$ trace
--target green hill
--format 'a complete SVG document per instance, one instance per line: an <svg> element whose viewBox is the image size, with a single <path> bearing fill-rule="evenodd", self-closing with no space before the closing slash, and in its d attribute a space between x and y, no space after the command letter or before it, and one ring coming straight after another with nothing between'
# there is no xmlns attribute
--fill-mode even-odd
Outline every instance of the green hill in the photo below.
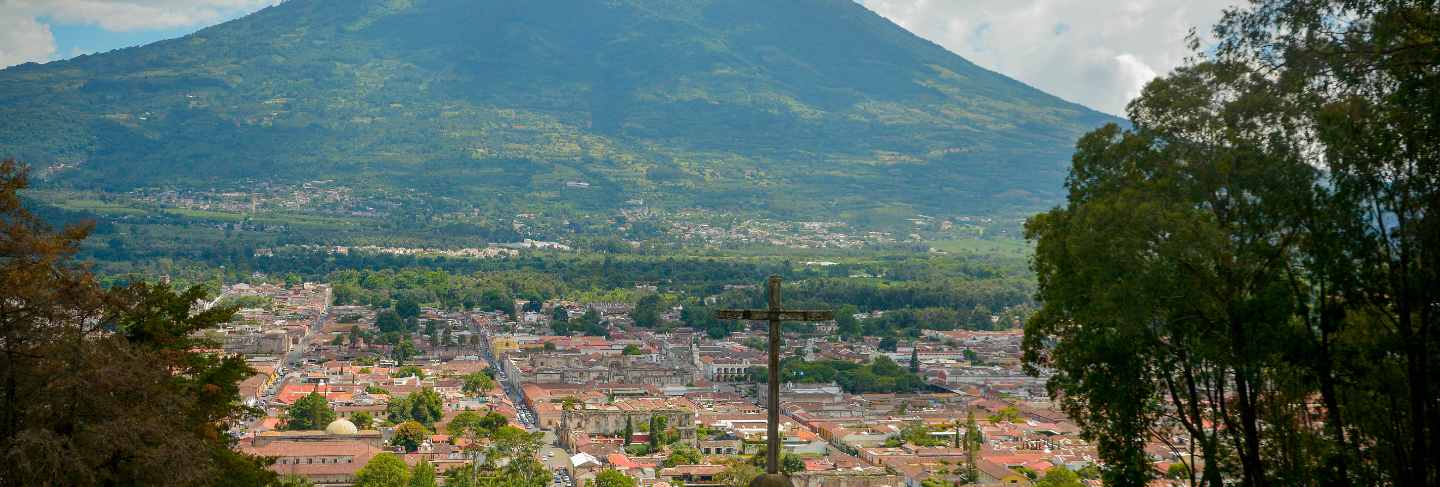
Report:
<svg viewBox="0 0 1440 487"><path fill-rule="evenodd" d="M377 201L430 204L457 211L589 211L615 209L640 198L650 207L732 209L776 218L856 220L902 214L975 215L1048 205L1056 201L1074 139L1083 132L1114 119L983 69L908 32L850 0L293 0L178 39L60 62L23 65L0 71L0 155L21 158L38 168L46 186L69 191L119 193L134 190L238 189L325 179Z"/></svg>

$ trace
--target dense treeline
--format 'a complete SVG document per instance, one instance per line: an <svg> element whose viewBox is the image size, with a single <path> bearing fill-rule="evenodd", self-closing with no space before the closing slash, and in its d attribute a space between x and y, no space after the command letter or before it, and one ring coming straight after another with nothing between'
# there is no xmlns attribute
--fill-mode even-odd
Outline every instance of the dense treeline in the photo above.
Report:
<svg viewBox="0 0 1440 487"><path fill-rule="evenodd" d="M1050 386L1100 450L1106 485L1141 486L1156 476L1144 444L1160 431L1175 430L1189 438L1186 474L1194 485L1322 485L1440 485L1440 373L1440 150L1440 12L1434 1L1254 0L1249 7L1230 11L1215 30L1221 42L1213 57L1152 82L1130 106L1131 130L1110 126L1080 139L1069 181L1069 204L1033 218L1026 230L1038 243L1035 261L1043 308L1026 327L1025 362L1054 370Z"/></svg>
<svg viewBox="0 0 1440 487"><path fill-rule="evenodd" d="M740 323L715 321L712 310L719 307L764 307L764 296L757 288L720 291L736 274L769 271L776 267L747 265L699 259L652 262L630 259L576 259L611 263L600 267L633 270L630 275L660 268L673 269L691 265L716 272L701 277L691 270L670 273L703 280L692 282L675 281L659 294L635 289L627 283L611 288L576 269L591 269L585 264L548 266L555 274L532 270L477 272L470 274L453 274L440 269L419 268L335 271L324 279L333 284L336 303L388 307L395 302L423 303L449 309L486 309L516 313L516 299L538 303L554 299L583 299L589 295L635 303L634 317L637 325L647 328L672 325L659 320L664 309L677 304L684 308L679 322L719 338L741 328ZM849 338L869 336L919 336L923 329L1005 329L1026 318L1031 309L1025 291L1030 285L1024 280L995 278L976 280L959 277L940 281L896 282L863 278L816 278L785 286L785 299L788 306L818 306L841 310L842 334ZM562 329L594 334L594 323L575 323ZM882 310L882 316L858 321L849 316L856 312ZM707 295L716 299L710 306L701 301ZM716 289L718 294L694 294Z"/></svg>
<svg viewBox="0 0 1440 487"><path fill-rule="evenodd" d="M888 357L882 355L865 364L834 360L806 361L801 357L789 357L781 361L781 383L836 383L847 392L856 394L871 393L902 393L923 391L928 387L922 378L896 363ZM768 383L768 368L757 367L750 370L751 380L757 383Z"/></svg>
<svg viewBox="0 0 1440 487"><path fill-rule="evenodd" d="M857 305L862 311L910 308L942 308L954 310L974 310L978 308L997 310L1029 302L1033 289L1030 283L1019 278L963 279L950 278L941 280L903 281L898 282L863 279L822 278L807 280L790 289L787 299L800 303L840 303Z"/></svg>

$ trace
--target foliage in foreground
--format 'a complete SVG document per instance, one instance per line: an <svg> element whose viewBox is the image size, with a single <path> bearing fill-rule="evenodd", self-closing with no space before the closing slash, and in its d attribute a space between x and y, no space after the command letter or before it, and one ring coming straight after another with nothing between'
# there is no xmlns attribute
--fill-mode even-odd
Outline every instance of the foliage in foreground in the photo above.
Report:
<svg viewBox="0 0 1440 487"><path fill-rule="evenodd" d="M1157 476L1143 447L1157 429L1181 429L1203 463L1175 471L1200 485L1436 485L1440 480L1435 458L1440 433L1440 259L1440 78L1440 14L1433 1L1255 0L1249 8L1231 11L1216 30L1222 42L1215 60L1186 67L1150 84L1130 108L1133 130L1106 127L1080 139L1068 183L1069 204L1031 219L1026 234L1038 242L1035 261L1043 309L1026 327L1025 361L1056 371L1049 385L1107 462L1106 485L1138 486Z"/></svg>
<svg viewBox="0 0 1440 487"><path fill-rule="evenodd" d="M192 337L192 332L216 326L232 317L235 308L217 307L193 314L194 305L206 296L200 287L177 291L162 285L137 284L106 290L72 257L88 232L87 226L72 226L55 233L22 207L18 192L28 184L23 169L11 160L0 163L0 304L0 444L0 483L7 485L51 485L60 478L70 485L264 485L277 479L262 460L232 451L228 425L252 413L238 401L238 383L254 373L242 359L194 351L214 345Z"/></svg>

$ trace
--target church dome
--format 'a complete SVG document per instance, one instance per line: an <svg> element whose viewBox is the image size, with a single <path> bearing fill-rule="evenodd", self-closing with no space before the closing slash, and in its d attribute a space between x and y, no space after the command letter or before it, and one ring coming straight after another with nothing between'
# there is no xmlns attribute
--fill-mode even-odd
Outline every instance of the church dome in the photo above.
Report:
<svg viewBox="0 0 1440 487"><path fill-rule="evenodd" d="M325 433L332 435L354 435L358 433L358 428L351 421L341 418L330 423L325 429Z"/></svg>

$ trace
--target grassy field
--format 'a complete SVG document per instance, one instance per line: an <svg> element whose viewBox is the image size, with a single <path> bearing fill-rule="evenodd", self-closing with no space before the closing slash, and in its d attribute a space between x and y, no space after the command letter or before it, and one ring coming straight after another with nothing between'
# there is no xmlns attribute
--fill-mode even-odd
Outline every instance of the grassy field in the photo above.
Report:
<svg viewBox="0 0 1440 487"><path fill-rule="evenodd" d="M938 250L953 253L963 253L1028 258L1033 252L1033 245L1028 241L1017 239L1003 238L999 239L960 239L928 241L927 244Z"/></svg>

